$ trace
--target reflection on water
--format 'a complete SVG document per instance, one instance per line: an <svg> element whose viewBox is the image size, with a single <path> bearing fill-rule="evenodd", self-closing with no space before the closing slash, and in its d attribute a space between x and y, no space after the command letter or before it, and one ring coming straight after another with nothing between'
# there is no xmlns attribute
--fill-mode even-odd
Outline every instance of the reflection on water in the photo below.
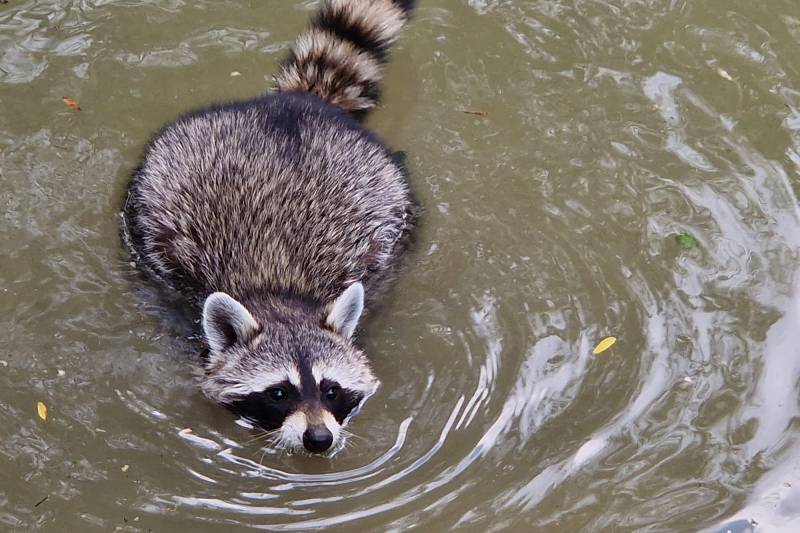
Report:
<svg viewBox="0 0 800 533"><path fill-rule="evenodd" d="M0 4L0 240L4 258L0 272L0 424L0 529L57 531L306 530L336 525L345 530L459 529L464 530L794 530L800 527L798 416L800 294L796 285L800 222L795 191L800 160L800 74L795 57L800 18L789 0L758 2L426 1L400 43L387 72L385 102L369 122L389 143L407 152L415 188L427 212L398 290L367 323L361 339L384 385L352 424L354 436L334 458L293 457L263 446L264 438L201 398L192 328L142 288L119 245L116 219L125 183L149 134L187 107L252 95L263 89L288 43L305 24L314 2L27 1ZM620 338L613 348L595 356L591 348L607 334ZM36 418L36 401L48 404L48 421ZM81 103L80 113L63 106L64 95ZM685 232L697 246L675 240Z"/></svg>

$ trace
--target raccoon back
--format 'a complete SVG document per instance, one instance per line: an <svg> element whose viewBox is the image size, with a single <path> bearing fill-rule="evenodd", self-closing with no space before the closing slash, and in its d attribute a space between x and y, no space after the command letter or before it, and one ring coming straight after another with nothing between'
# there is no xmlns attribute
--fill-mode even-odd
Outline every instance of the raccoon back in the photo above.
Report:
<svg viewBox="0 0 800 533"><path fill-rule="evenodd" d="M243 103L222 105L185 116L156 135L148 147L142 166L133 174L124 214L128 245L141 266L169 285L201 298L214 290L240 296L256 291L285 292L328 302L352 281L361 280L369 293L378 291L398 259L414 218L414 208L402 166L391 152L347 114L312 95L297 93L279 93Z"/></svg>

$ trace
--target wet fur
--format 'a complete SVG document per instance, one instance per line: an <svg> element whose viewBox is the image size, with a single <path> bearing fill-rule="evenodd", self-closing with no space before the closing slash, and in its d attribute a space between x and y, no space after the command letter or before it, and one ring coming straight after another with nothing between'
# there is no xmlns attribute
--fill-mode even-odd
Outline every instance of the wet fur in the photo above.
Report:
<svg viewBox="0 0 800 533"><path fill-rule="evenodd" d="M185 115L156 133L148 145L142 162L131 178L123 210L123 241L140 269L198 309L212 293L226 293L243 306L217 306L203 323L217 333L207 358L203 391L212 400L236 410L244 405L264 405L260 396L270 384L288 382L298 395L295 407L259 424L269 430L302 412L313 423L342 424L375 389L378 383L364 354L331 317L335 299L356 281L363 284L367 307L377 301L390 285L418 215L401 159L359 123L358 117L377 103L380 66L411 10L411 2L400 0L325 0L308 30L302 33L275 77L275 89L271 93L244 101L211 106ZM347 405L326 405L320 398L322 383L334 376L347 390Z"/></svg>
<svg viewBox="0 0 800 533"><path fill-rule="evenodd" d="M132 179L124 212L130 248L140 265L163 282L190 298L203 299L213 291L224 291L239 299L257 293L292 294L328 303L349 284L361 279L369 302L383 292L406 245L416 214L403 166L391 152L347 113L305 93L266 95L247 102L217 106L185 116L156 135L147 149L145 160Z"/></svg>

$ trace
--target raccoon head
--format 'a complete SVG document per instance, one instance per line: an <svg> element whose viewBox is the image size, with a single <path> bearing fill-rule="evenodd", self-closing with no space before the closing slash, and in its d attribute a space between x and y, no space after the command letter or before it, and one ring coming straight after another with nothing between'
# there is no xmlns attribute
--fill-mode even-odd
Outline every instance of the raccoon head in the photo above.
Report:
<svg viewBox="0 0 800 533"><path fill-rule="evenodd" d="M210 399L225 406L266 430L276 430L276 444L289 450L319 453L338 449L343 443L344 433L341 429L379 385L363 353L352 344L352 337L363 308L364 290L359 282L348 287L331 305L322 308L267 299L248 301L249 308L225 293L213 293L205 301L202 323L209 350L202 389Z"/></svg>

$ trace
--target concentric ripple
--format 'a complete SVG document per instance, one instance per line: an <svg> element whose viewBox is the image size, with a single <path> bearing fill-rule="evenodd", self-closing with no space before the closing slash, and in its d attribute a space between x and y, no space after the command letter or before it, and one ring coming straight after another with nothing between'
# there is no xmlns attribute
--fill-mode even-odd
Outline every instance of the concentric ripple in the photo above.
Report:
<svg viewBox="0 0 800 533"><path fill-rule="evenodd" d="M0 240L3 252L0 275L0 420L0 529L14 531L219 531L328 529L348 531L547 531L798 530L800 523L798 412L800 297L796 281L800 232L796 193L800 165L800 72L796 58L800 19L793 1L668 2L429 0L421 6L387 66L385 100L367 124L407 156L413 185L426 214L396 291L365 320L359 338L383 384L348 428L354 435L332 458L291 455L268 447L266 436L201 398L195 324L176 314L139 280L119 246L117 218L126 181L149 134L187 108L257 94L315 7L315 2L26 0L0 4ZM619 339L611 349L593 356L593 347L607 335ZM49 407L46 421L35 414L39 400ZM79 102L81 112L63 106L65 95Z"/></svg>

